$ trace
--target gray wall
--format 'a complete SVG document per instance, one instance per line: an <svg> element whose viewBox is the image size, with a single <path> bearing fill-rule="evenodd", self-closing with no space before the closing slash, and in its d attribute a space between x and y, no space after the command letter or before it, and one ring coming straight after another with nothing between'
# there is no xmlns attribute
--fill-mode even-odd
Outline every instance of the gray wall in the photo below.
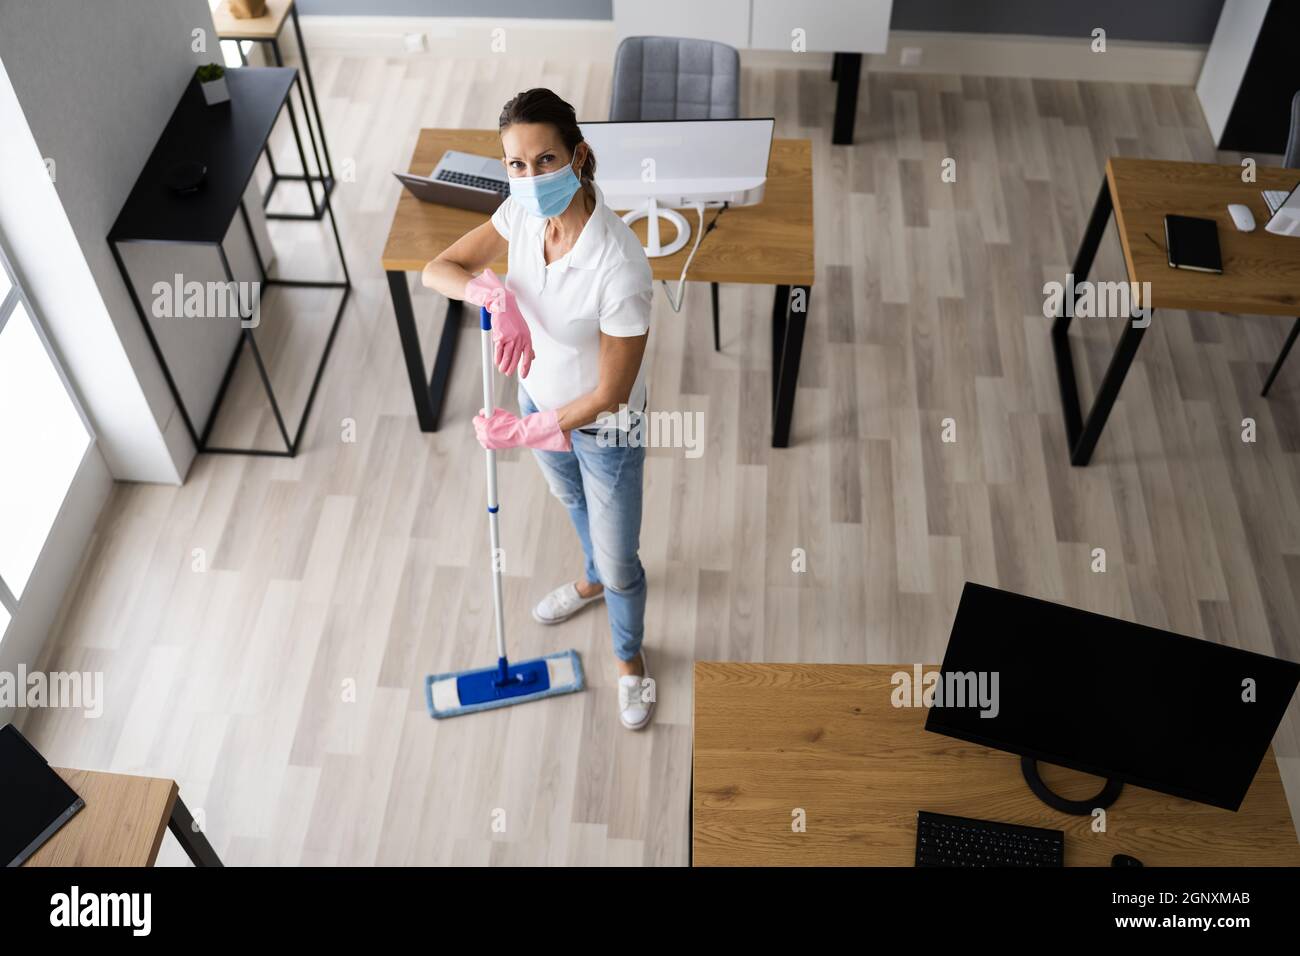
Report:
<svg viewBox="0 0 1300 956"><path fill-rule="evenodd" d="M903 30L1068 36L1089 35L1095 27L1103 27L1111 39L1209 44L1224 0L894 0L892 27ZM474 0L297 0L302 14L436 16L589 19L611 19L612 0Z"/></svg>
<svg viewBox="0 0 1300 956"><path fill-rule="evenodd" d="M1160 41L1209 44L1224 0L894 0L892 24L893 29L1059 36L1087 36L1097 27L1105 28L1108 38L1144 41Z"/></svg>
<svg viewBox="0 0 1300 956"><path fill-rule="evenodd" d="M55 163L55 200L63 209L48 213L48 227L10 238L15 245L65 238L77 245L59 256L68 277L50 292L38 273L30 290L91 418L113 477L126 480L177 483L187 467L193 449L163 445L169 422L180 424L172 398L111 255L106 235L195 66L211 58L191 52L190 29L212 27L206 0L103 0L89 5L75 0L0 0L0 57L39 154ZM17 249L19 268L39 272L51 258ZM89 286L75 305L60 297L87 269ZM5 208L21 197L5 196Z"/></svg>
<svg viewBox="0 0 1300 956"><path fill-rule="evenodd" d="M91 358L81 363L77 345L90 337L85 324L98 320L92 308L78 314L44 304L45 319L94 422L115 479L177 483L192 463L194 449L105 238L197 65L221 58L214 40L205 52L192 50L194 29L211 39L214 28L206 0L0 0L0 56L40 153L56 162L56 192L109 316L111 328L97 330L113 334L146 401L155 427L163 433L171 460L165 464L147 456L143 447L151 430L141 424L114 429L115 401L99 398L97 385L108 373ZM174 377L208 385L222 374L228 358L196 334L165 351ZM149 246L156 269L136 272L137 281L171 278L175 270L165 247ZM240 329L232 322L226 330L232 350ZM261 222L260 203L248 209L256 229ZM200 281L223 277L215 267L210 274L186 275ZM238 245L247 245L242 228L233 230Z"/></svg>

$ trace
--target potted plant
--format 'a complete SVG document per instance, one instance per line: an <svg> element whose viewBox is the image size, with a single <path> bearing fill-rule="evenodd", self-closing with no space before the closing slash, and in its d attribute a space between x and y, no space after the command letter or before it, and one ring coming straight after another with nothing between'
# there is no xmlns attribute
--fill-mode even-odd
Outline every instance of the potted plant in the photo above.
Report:
<svg viewBox="0 0 1300 956"><path fill-rule="evenodd" d="M224 74L224 67L215 63L199 66L195 73L200 84L206 103L210 106L229 101L230 97L228 86Z"/></svg>

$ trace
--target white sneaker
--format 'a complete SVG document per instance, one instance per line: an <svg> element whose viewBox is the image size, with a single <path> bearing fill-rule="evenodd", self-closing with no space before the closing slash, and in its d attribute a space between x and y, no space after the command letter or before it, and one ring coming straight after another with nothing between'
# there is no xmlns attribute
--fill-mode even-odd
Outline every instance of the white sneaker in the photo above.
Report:
<svg viewBox="0 0 1300 956"><path fill-rule="evenodd" d="M656 700L643 701L643 691L650 688L643 687L643 681L650 677L645 651L641 650L641 658L644 676L626 675L620 676L618 684L618 704L620 721L624 727L630 730L640 730L649 724Z"/></svg>
<svg viewBox="0 0 1300 956"><path fill-rule="evenodd" d="M575 583L571 582L557 588L545 596L533 609L533 617L539 622L545 624L557 624L567 619L587 605L603 599L604 589L593 596L585 598L578 593Z"/></svg>

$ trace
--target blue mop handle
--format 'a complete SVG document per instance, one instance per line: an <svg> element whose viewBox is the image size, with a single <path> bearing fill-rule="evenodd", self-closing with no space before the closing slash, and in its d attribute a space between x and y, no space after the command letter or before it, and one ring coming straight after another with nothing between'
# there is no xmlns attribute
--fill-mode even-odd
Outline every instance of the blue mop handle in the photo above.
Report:
<svg viewBox="0 0 1300 956"><path fill-rule="evenodd" d="M487 500L495 625L497 643L499 680L504 684L508 673L503 604L502 573L498 557L500 553L499 514L496 455L495 450L486 449ZM480 307L480 314L483 387L483 406L485 414L490 416L495 406L493 391L493 352L491 314L486 307Z"/></svg>

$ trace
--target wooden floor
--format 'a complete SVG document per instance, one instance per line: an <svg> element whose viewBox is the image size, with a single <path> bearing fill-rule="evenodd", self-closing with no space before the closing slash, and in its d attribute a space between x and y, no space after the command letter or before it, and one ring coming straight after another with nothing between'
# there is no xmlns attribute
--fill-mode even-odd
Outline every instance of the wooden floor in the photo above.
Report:
<svg viewBox="0 0 1300 956"><path fill-rule="evenodd" d="M770 288L723 287L722 352L711 350L707 287L693 287L679 316L657 295L648 362L657 407L705 413L707 443L702 457L656 448L647 460L642 555L649 576L648 643L660 703L652 730L634 735L618 727L609 635L602 608L550 630L531 621L530 603L582 568L573 533L528 456L503 454L501 473L509 632L518 655L577 647L591 679L586 693L439 724L424 713L424 674L493 662L481 461L468 420L479 405L477 344L466 334L456 361L444 430L427 436L417 429L379 255L417 128L492 125L503 101L525 86L549 85L594 119L607 113L609 65L527 61L352 58L313 56L340 185L334 197L356 287L297 460L201 457L183 488L120 485L101 519L42 665L105 672L105 715L33 713L26 729L55 764L172 777L228 864L682 864L686 861L692 661L938 662L964 580L983 582L1262 652L1300 660L1300 360L1284 371L1267 402L1256 396L1289 321L1161 312L1147 336L1090 468L1069 467L1041 286L1067 272L1109 154L1214 161L1216 155L1191 88L869 73L863 80L855 147L829 146L833 87L822 71L746 70L741 94L746 114L777 116L777 134L814 140L818 261L790 450L769 449ZM1091 395L1118 330L1113 322L1074 322L1083 391ZM274 224L282 264L306 271L330 260L307 243L313 226ZM1300 801L1300 724L1294 707L1275 743L1295 808ZM415 295L431 356L442 308L420 289ZM1111 229L1093 277L1121 279L1119 251ZM276 324L263 318L277 376L301 374L275 347ZM1241 442L1242 418L1258 421L1258 442ZM1105 548L1106 572L1091 571L1092 549ZM242 430L271 436L267 415ZM947 158L955 159L956 183L940 179ZM182 860L169 835L162 861Z"/></svg>

